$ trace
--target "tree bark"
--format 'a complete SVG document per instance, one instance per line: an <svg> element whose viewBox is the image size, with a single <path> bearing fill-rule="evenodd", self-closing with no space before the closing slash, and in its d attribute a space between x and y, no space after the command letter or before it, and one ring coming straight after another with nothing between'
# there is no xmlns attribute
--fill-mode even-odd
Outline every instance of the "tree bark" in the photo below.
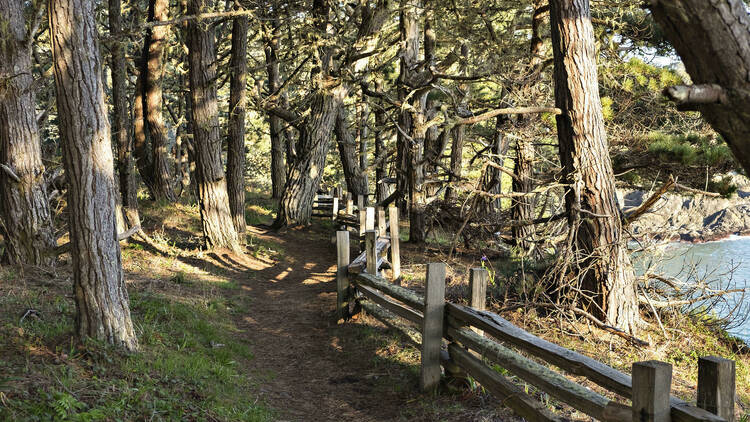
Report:
<svg viewBox="0 0 750 422"><path fill-rule="evenodd" d="M45 187L40 138L36 117L32 72L31 53L26 44L26 27L24 17L24 3L16 0L0 0L0 23L4 29L0 35L0 163L6 167L0 170L0 214L7 230L5 260L12 264L54 265L55 256L49 253L56 244Z"/></svg>
<svg viewBox="0 0 750 422"><path fill-rule="evenodd" d="M271 149L271 166L272 198L277 199L281 198L286 180L286 175L287 169L284 158L285 151L284 138L284 122L278 117L269 112L268 116L270 133ZM275 16L270 19L270 23L264 25L266 68L268 79L269 89L271 93L275 93L278 89L280 85L280 67L278 53L278 44L281 36L278 20ZM289 150L287 150L287 160L289 160ZM288 138L285 142L291 142Z"/></svg>
<svg viewBox="0 0 750 422"><path fill-rule="evenodd" d="M717 85L723 92L719 101L703 102L685 102L678 105L684 109L698 110L727 143L742 166L750 175L750 76L750 16L743 0L717 0L713 1L697 0L650 0L651 10L654 18L681 58L694 84Z"/></svg>
<svg viewBox="0 0 750 422"><path fill-rule="evenodd" d="M563 113L556 117L560 152L564 181L570 185L565 198L569 219L570 229L575 231L574 250L577 262L572 267L579 269L580 288L591 298L584 304L593 315L626 332L635 332L639 316L634 273L623 237L619 209L615 196L614 177L608 153L608 147L598 90L595 44L588 0L551 0L551 21L555 68L554 72L556 105Z"/></svg>
<svg viewBox="0 0 750 422"><path fill-rule="evenodd" d="M358 162L357 151L357 144L349 129L346 114L346 108L340 107L336 118L334 131L336 136L341 161L346 182L349 191L356 198L361 195L367 196L368 192L367 178L361 167L362 163L361 158Z"/></svg>
<svg viewBox="0 0 750 422"><path fill-rule="evenodd" d="M232 221L227 190L227 185L221 157L221 140L219 130L217 93L216 84L216 57L214 31L208 24L199 20L189 22L188 38L189 54L188 54L195 152L194 157L196 164L196 180L203 232L208 247L226 247L236 251L240 250L237 232ZM188 0L188 14L196 14L211 4L213 0Z"/></svg>
<svg viewBox="0 0 750 422"><path fill-rule="evenodd" d="M50 22L50 33L53 55L61 138L64 144L63 157L69 186L68 200L75 297L77 307L76 328L80 337L88 336L105 341L128 350L136 350L138 345L130 315L129 302L121 265L120 249L116 233L115 204L116 194L110 131L101 72L101 61L95 17L95 2L91 0L49 0L48 7Z"/></svg>
<svg viewBox="0 0 750 422"><path fill-rule="evenodd" d="M376 196L379 203L385 200L391 194L388 183L383 182L387 175L387 167L388 159L382 156L387 153L385 138L384 134L386 125L386 114L381 101L374 110L375 128L374 136L375 150L375 158L378 162L375 169L376 177ZM382 92L382 82L376 81L376 92Z"/></svg>
<svg viewBox="0 0 750 422"><path fill-rule="evenodd" d="M247 44L248 18L243 16L233 19L232 36L232 44L230 64L231 75L230 88L230 100L229 143L228 147L227 178L230 208L237 233L242 234L246 232L245 207L245 116L246 102Z"/></svg>
<svg viewBox="0 0 750 422"><path fill-rule="evenodd" d="M534 150L531 142L524 139L519 139L516 148L516 154L514 172L515 177L512 184L513 192L528 194L533 191L533 168ZM524 225L518 226L514 225L512 228L512 237L518 250L522 255L526 255L530 253L534 245L533 239L534 229L533 225ZM511 211L512 219L518 221L529 221L534 219L534 202L532 197L527 195L514 198L511 207Z"/></svg>
<svg viewBox="0 0 750 422"><path fill-rule="evenodd" d="M126 63L124 46L120 41L122 33L121 0L109 0L109 6L108 17L111 35L115 40L111 48L111 65L113 116L112 126L113 132L113 141L116 145L117 157L117 166L122 208L129 227L141 226L137 198L138 182L137 182L135 166L132 155L132 140L130 133L128 110Z"/></svg>

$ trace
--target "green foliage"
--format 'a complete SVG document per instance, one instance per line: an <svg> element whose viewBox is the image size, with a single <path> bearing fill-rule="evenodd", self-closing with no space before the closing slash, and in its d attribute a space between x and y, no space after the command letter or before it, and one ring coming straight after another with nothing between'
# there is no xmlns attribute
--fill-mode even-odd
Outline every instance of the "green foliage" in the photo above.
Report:
<svg viewBox="0 0 750 422"><path fill-rule="evenodd" d="M734 165L734 158L727 145L719 139L692 133L681 135L669 135L657 132L651 132L646 139L648 152L655 155L659 160L679 163L685 165L700 165L721 168Z"/></svg>
<svg viewBox="0 0 750 422"><path fill-rule="evenodd" d="M709 181L708 186L709 191L716 192L720 194L725 198L729 198L737 192L738 188L732 181L731 176L725 176L718 180L713 180Z"/></svg>

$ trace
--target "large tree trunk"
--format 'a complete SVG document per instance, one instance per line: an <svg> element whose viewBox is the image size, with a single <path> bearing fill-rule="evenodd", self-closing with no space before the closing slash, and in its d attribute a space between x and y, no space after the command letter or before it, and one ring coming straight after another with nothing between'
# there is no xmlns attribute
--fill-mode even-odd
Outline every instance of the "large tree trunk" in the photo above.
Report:
<svg viewBox="0 0 750 422"><path fill-rule="evenodd" d="M514 178L512 184L513 192L526 194L528 195L514 198L511 207L511 215L514 220L534 220L534 203L533 198L529 195L533 190L533 166L534 150L531 142L524 139L519 139L516 146L516 154L514 170ZM525 225L515 226L512 227L512 236L516 246L522 255L530 253L534 245L533 241L534 227L531 225Z"/></svg>
<svg viewBox="0 0 750 422"><path fill-rule="evenodd" d="M362 161L358 161L357 147L356 142L349 129L345 107L340 107L335 122L335 133L341 161L348 190L356 199L360 194L367 198L368 191L367 178L361 167Z"/></svg>
<svg viewBox="0 0 750 422"><path fill-rule="evenodd" d="M245 156L245 113L246 101L247 43L248 17L238 17L233 20L232 35L232 45L230 65L231 76L230 87L230 102L229 141L227 157L227 174L228 192L233 221L237 232L241 234L246 232L245 209L245 182L244 178Z"/></svg>
<svg viewBox="0 0 750 422"><path fill-rule="evenodd" d="M271 166L272 198L276 199L281 198L286 180L286 175L287 169L284 158L285 151L284 140L284 121L270 112L268 116L271 146ZM275 93L278 89L280 85L280 66L278 54L278 44L281 36L278 21L274 16L268 24L264 25L266 69L268 76L269 89L271 93ZM289 150L287 150L287 160L289 160ZM292 142L288 138L286 142Z"/></svg>
<svg viewBox="0 0 750 422"><path fill-rule="evenodd" d="M342 105L347 93L342 84L326 92L317 92L312 95L310 113L311 118L300 126L300 136L296 152L297 158L290 168L286 185L280 202L279 211L273 226L277 228L309 224L314 196L319 186L330 144L330 139L335 126L339 109Z"/></svg>
<svg viewBox="0 0 750 422"><path fill-rule="evenodd" d="M143 62L141 73L145 75L142 88L146 123L151 144L151 192L156 200L175 201L175 196L168 164L167 143L167 130L164 122L162 110L163 106L161 81L164 75L164 50L169 29L169 25L161 25L149 29L143 53ZM168 20L169 0L149 0L149 22Z"/></svg>
<svg viewBox="0 0 750 422"><path fill-rule="evenodd" d="M121 6L121 0L109 0L109 16L110 34L115 40L111 48L111 65L113 116L112 126L113 130L113 141L116 145L117 157L117 165L122 208L129 227L135 227L141 225L138 208L137 195L138 186L132 154L132 139L130 135L128 111L127 84L125 50L121 37L122 31Z"/></svg>
<svg viewBox="0 0 750 422"><path fill-rule="evenodd" d="M387 176L387 164L388 160L385 156L387 153L384 134L387 122L384 108L381 101L374 110L375 128L374 136L375 150L375 159L378 160L375 170L376 178L375 184L376 186L376 196L378 204L383 201L390 195L389 185L384 180ZM382 85L379 80L376 84L376 92L382 92Z"/></svg>
<svg viewBox="0 0 750 422"><path fill-rule="evenodd" d="M53 265L55 256L49 252L56 245L44 183L44 168L41 155L41 147L35 110L35 100L31 70L31 54L26 42L26 29L24 17L24 3L17 0L0 0L0 13L3 23L3 29L0 35L0 121L0 163L6 170L0 169L0 214L7 230L5 259L12 264Z"/></svg>
<svg viewBox="0 0 750 422"><path fill-rule="evenodd" d="M80 336L89 336L131 350L136 350L138 346L130 315L129 302L121 265L120 247L117 238L115 216L115 186L110 129L101 73L101 63L96 26L95 2L91 0L49 0L48 7L60 127L60 132L64 145L63 157L68 181L68 200L75 297L77 307L76 328Z"/></svg>
<svg viewBox="0 0 750 422"><path fill-rule="evenodd" d="M569 214L570 229L575 231L575 255L578 262L571 267L579 269L580 288L591 298L585 305L591 313L610 324L627 332L635 332L639 316L634 273L623 237L619 208L615 196L614 177L608 153L608 147L598 90L595 45L588 0L551 0L551 21L555 68L554 74L556 106L563 111L556 119L564 181L570 185L566 197L566 208Z"/></svg>
<svg viewBox="0 0 750 422"><path fill-rule="evenodd" d="M188 33L190 83L192 108L197 185L203 231L207 245L211 247L226 247L239 251L238 235L231 217L226 181L221 156L221 141L219 129L216 81L216 58L214 29L205 22L199 20L190 22ZM188 14L197 14L210 4L213 0L188 0Z"/></svg>
<svg viewBox="0 0 750 422"><path fill-rule="evenodd" d="M668 96L677 101L680 108L687 110L698 110L727 143L742 166L750 175L750 76L750 18L746 4L741 0L717 0L713 1L699 0L651 0L651 8L654 18L683 61L686 69L695 85L676 87L667 90Z"/></svg>

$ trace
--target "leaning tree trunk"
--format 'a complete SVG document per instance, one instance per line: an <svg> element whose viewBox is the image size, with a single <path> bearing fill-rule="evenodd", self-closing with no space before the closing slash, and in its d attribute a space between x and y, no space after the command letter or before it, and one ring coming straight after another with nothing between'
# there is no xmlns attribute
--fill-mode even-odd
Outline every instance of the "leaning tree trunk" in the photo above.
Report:
<svg viewBox="0 0 750 422"><path fill-rule="evenodd" d="M110 129L101 73L101 63L96 26L95 2L91 0L49 0L48 7L50 22L50 33L53 55L61 138L64 144L63 158L69 184L68 198L71 250L73 265L75 299L77 307L76 328L80 337L89 336L131 350L136 350L138 346L130 315L129 302L121 265L120 247L117 239L115 215L115 186Z"/></svg>
<svg viewBox="0 0 750 422"><path fill-rule="evenodd" d="M16 0L0 0L0 20L4 29L0 34L0 166L0 215L7 230L5 259L12 264L52 265L55 260L51 250L56 245L45 187L40 141L36 117L33 81L31 74L31 54L27 45L23 3Z"/></svg>
<svg viewBox="0 0 750 422"><path fill-rule="evenodd" d="M227 185L230 208L235 227L238 233L242 234L246 232L245 209L245 182L244 178L245 156L245 111L246 105L247 41L248 17L238 17L233 20L232 35L232 44L230 64L231 77L230 86L230 99L229 140L227 158Z"/></svg>
<svg viewBox="0 0 750 422"><path fill-rule="evenodd" d="M634 273L623 237L619 210L615 196L614 177L608 153L608 147L598 90L595 43L588 0L551 0L551 22L555 69L554 73L556 106L562 110L562 114L556 117L560 152L564 181L570 185L566 195L566 208L569 215L570 230L575 230L574 250L577 262L572 265L579 270L580 288L589 298L585 305L592 314L609 324L628 332L635 332L639 316Z"/></svg>
<svg viewBox="0 0 750 422"><path fill-rule="evenodd" d="M109 7L108 16L110 28L110 33L114 40L111 47L111 65L113 116L113 140L116 146L117 156L117 166L122 208L129 227L135 227L141 224L138 210L137 193L138 187L132 155L132 140L129 129L126 64L124 42L121 38L122 34L121 0L109 0Z"/></svg>
<svg viewBox="0 0 750 422"><path fill-rule="evenodd" d="M226 181L221 156L221 141L219 129L216 81L216 55L213 29L205 21L190 21L188 33L189 55L188 53L191 97L192 122L193 126L197 184L203 232L207 245L211 247L226 247L239 251L238 235L231 217ZM213 0L189 0L188 14L198 14L206 7L211 4Z"/></svg>
<svg viewBox="0 0 750 422"><path fill-rule="evenodd" d="M151 176L151 191L155 199L173 202L175 198L169 166L167 149L168 139L162 111L163 106L161 81L164 75L164 50L169 29L169 25L160 25L149 29L144 48L141 72L145 75L143 79L143 108L146 119L146 124L151 144L151 160L150 164ZM169 0L149 0L149 22L159 22L168 20Z"/></svg>
<svg viewBox="0 0 750 422"><path fill-rule="evenodd" d="M368 187L366 175L361 168L362 160L358 161L357 154L356 142L349 129L346 114L346 108L340 107L336 118L334 131L336 138L344 174L348 190L356 198L362 194L367 202Z"/></svg>
<svg viewBox="0 0 750 422"><path fill-rule="evenodd" d="M514 170L514 176L512 184L513 192L520 193L525 195L513 199L511 207L512 219L520 221L528 221L534 219L534 204L533 199L530 195L533 190L533 163L534 153L533 146L530 141L523 139L519 139L516 146L516 154ZM512 228L512 237L516 247L523 256L530 253L534 245L533 239L534 229L533 225L514 225Z"/></svg>
<svg viewBox="0 0 750 422"><path fill-rule="evenodd" d="M679 108L686 110L698 110L729 145L735 156L746 171L750 172L750 18L746 4L741 0L651 0L651 9L654 18L681 58L694 85L673 87L666 90L667 95L678 102Z"/></svg>
<svg viewBox="0 0 750 422"><path fill-rule="evenodd" d="M284 147L284 123L281 118L269 113L268 117L271 146L271 166L272 198L276 199L281 198L286 180L286 165L284 161L285 148ZM271 93L276 93L280 85L280 66L278 54L278 45L280 37L280 30L277 18L273 17L268 25L264 25L265 35L265 47L266 69L268 76L269 89ZM287 142L292 142L288 138Z"/></svg>

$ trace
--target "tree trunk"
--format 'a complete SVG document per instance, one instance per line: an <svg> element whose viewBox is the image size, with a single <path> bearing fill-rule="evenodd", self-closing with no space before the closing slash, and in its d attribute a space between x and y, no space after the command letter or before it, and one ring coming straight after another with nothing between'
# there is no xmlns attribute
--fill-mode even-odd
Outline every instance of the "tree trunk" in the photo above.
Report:
<svg viewBox="0 0 750 422"><path fill-rule="evenodd" d="M138 172L143 182L147 187L154 198L154 186L152 164L147 136L146 120L144 117L143 80L145 75L141 70L136 79L132 109L133 113L133 154Z"/></svg>
<svg viewBox="0 0 750 422"><path fill-rule="evenodd" d="M387 176L387 165L388 159L384 156L387 152L384 135L386 124L386 117L382 102L374 109L375 129L374 135L375 151L375 158L378 162L375 169L376 177L376 196L379 203L385 200L390 194L389 185L383 181ZM376 81L376 92L382 92L382 85L380 81Z"/></svg>
<svg viewBox="0 0 750 422"><path fill-rule="evenodd" d="M451 173L449 176L449 185L446 191L446 200L456 200L456 190L450 184L459 182L462 175L463 153L463 148L465 133L465 125L460 125L452 129L453 141L451 148L450 167ZM462 58L461 67L461 74L466 76L469 50L468 44L461 45L461 54ZM469 93L470 85L466 84L460 84L458 90L461 106L465 108Z"/></svg>
<svg viewBox="0 0 750 422"><path fill-rule="evenodd" d="M368 152L367 154L369 133L368 126L369 108L364 98L361 98L361 102L357 104L357 124L359 155L359 169L364 187L364 190L366 197L369 190L369 180L367 171L368 165Z"/></svg>
<svg viewBox="0 0 750 422"><path fill-rule="evenodd" d="M12 264L53 265L55 256L49 252L56 245L45 187L40 138L36 117L32 72L31 55L26 43L26 28L24 16L24 3L17 0L0 0L0 14L4 23L0 41L0 109L0 164L4 165L6 170L0 169L0 214L7 230L5 260Z"/></svg>
<svg viewBox="0 0 750 422"><path fill-rule="evenodd" d="M496 164L503 166L505 157L508 147L508 138L503 135L502 127L508 116L500 115L496 117L495 131L493 141L490 151L491 156L490 160ZM482 191L492 194L500 194L502 189L502 173L499 169L492 167L488 167L482 182ZM501 209L501 198L488 198L483 199L480 206L484 213L489 214L493 214L498 213Z"/></svg>
<svg viewBox="0 0 750 422"><path fill-rule="evenodd" d="M727 143L742 166L750 175L750 76L750 18L746 4L741 0L717 0L713 1L697 0L651 0L651 10L655 20L682 59L686 69L695 85L667 90L669 96L678 102L679 107L686 110L698 110ZM713 95L701 97L698 93L700 87Z"/></svg>
<svg viewBox="0 0 750 422"><path fill-rule="evenodd" d="M367 179L361 167L362 161L357 159L357 147L355 139L352 136L348 126L348 122L346 116L346 108L340 107L337 115L334 129L346 183L349 190L355 199L360 195L367 197L368 192Z"/></svg>
<svg viewBox="0 0 750 422"><path fill-rule="evenodd" d="M248 17L238 17L233 20L232 35L232 46L230 64L231 77L230 86L230 100L229 143L228 147L227 178L230 208L237 233L242 234L246 232L245 209L245 124L247 56L247 41Z"/></svg>
<svg viewBox="0 0 750 422"><path fill-rule="evenodd" d="M163 107L161 82L164 75L164 50L169 29L167 24L149 29L143 53L143 61L141 72L145 75L142 88L146 123L151 144L151 190L155 199L173 202L175 198L168 162L167 145L167 130L164 122L162 109ZM168 20L169 0L149 0L149 22Z"/></svg>
<svg viewBox="0 0 750 422"><path fill-rule="evenodd" d="M75 297L77 307L76 326L78 335L92 337L132 351L137 349L138 345L130 315L128 296L121 266L121 258L115 223L115 185L110 131L101 72L101 62L96 25L95 1L91 0L49 0L48 7L50 22L50 33L53 55L61 138L64 144L63 157L69 186L68 200Z"/></svg>
<svg viewBox="0 0 750 422"><path fill-rule="evenodd" d="M128 111L126 63L124 46L120 38L122 33L121 0L109 0L109 16L110 34L116 40L111 46L111 65L113 116L113 141L116 145L117 155L117 165L122 208L129 227L141 226L137 198L138 183L136 177L134 163L132 156L132 139L130 135Z"/></svg>
<svg viewBox="0 0 750 422"><path fill-rule="evenodd" d="M528 194L533 191L533 168L534 150L531 142L520 138L517 142L514 172L515 177L512 182L513 192ZM534 228L532 225L512 226L512 237L516 246L521 254L525 255L529 254L534 246L533 238ZM515 197L511 206L511 211L512 219L521 221L534 219L534 202L532 197L528 196Z"/></svg>
<svg viewBox="0 0 750 422"><path fill-rule="evenodd" d="M216 84L216 58L214 30L208 23L197 20L189 22L188 39L189 53L188 55L193 123L197 186L203 232L207 245L211 247L227 247L236 251L240 250L237 232L232 221L227 190L227 185L222 163L221 152L222 143L219 130L217 93ZM213 0L188 0L188 14L198 14L211 4Z"/></svg>
<svg viewBox="0 0 750 422"><path fill-rule="evenodd" d="M570 184L566 197L566 208L569 214L570 230L575 230L575 246L576 263L572 267L579 269L580 288L590 297L585 305L590 312L607 323L628 332L635 332L639 314L634 273L623 237L619 209L615 196L614 177L608 153L608 147L598 90L595 45L588 0L551 0L551 21L555 68L554 73L556 106L563 111L556 119L564 182Z"/></svg>
<svg viewBox="0 0 750 422"><path fill-rule="evenodd" d="M269 112L268 116L271 147L271 166L272 198L277 199L281 198L286 180L286 174L287 170L284 158L285 151L284 138L284 127L285 123L278 117ZM273 94L279 89L280 83L280 66L278 54L278 45L281 35L278 20L275 16L269 18L269 22L263 25L264 32L266 67L268 78L269 91Z"/></svg>

